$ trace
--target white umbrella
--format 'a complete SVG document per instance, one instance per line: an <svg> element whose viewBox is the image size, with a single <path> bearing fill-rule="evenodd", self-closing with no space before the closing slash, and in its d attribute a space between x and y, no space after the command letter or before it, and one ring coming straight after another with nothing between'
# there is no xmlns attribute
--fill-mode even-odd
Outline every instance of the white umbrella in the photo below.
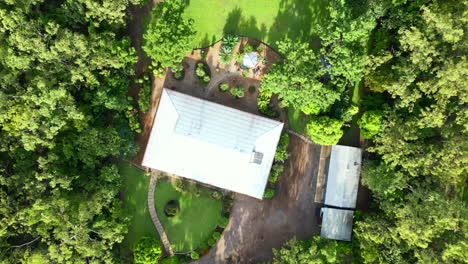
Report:
<svg viewBox="0 0 468 264"><path fill-rule="evenodd" d="M242 64L247 68L250 68L248 69L255 67L258 63L258 57L257 53L253 52L252 52L244 55Z"/></svg>

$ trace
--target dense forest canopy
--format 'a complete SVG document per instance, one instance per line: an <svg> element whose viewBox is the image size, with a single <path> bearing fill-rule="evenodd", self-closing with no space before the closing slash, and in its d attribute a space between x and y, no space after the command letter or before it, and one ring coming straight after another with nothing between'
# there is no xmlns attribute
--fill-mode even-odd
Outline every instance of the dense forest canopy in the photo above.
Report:
<svg viewBox="0 0 468 264"><path fill-rule="evenodd" d="M468 100L467 67L467 42L466 31L468 1L405 1L382 1L367 1L368 6L380 11L368 47L366 63L363 73L364 83L369 93L360 106L364 112L359 122L362 136L371 139L361 175L363 184L369 188L374 199L371 212L359 215L355 219L353 241L351 245L344 243L326 243L317 238L301 242L291 241L281 250L275 252L275 263L336 263L338 255L340 261L345 261L350 252L354 263L464 263L468 260L466 192L468 160L467 149ZM346 29L346 22L339 26ZM346 53L353 54L354 50Z"/></svg>
<svg viewBox="0 0 468 264"><path fill-rule="evenodd" d="M264 77L260 91L266 98L277 94L283 106L299 110L308 116L305 134L321 145L335 145L354 116L369 146L363 163L362 182L371 192L373 200L370 212L356 214L352 243L337 242L314 237L304 241L292 240L282 249L274 251L274 263L334 263L344 261L360 263L466 263L468 257L466 192L468 160L467 149L468 116L467 51L466 25L468 0L334 0L328 2L326 23L319 25L319 47L285 38L277 46L285 61L275 63ZM0 3L0 263L119 263L118 246L126 233L129 216L122 207L119 197L121 178L115 164L117 160L133 157L138 150L132 131L141 131L133 98L127 96L136 56L125 33L128 5L147 1L135 0L5 0ZM153 73L161 75L166 67L175 67L191 47L191 38L195 31L192 21L182 19L183 1L168 1L154 10L168 19L156 17L146 31L143 49L153 61ZM351 102L351 91L361 84L367 95L359 102ZM148 101L138 105L143 112L149 109ZM140 93L148 97L151 88L147 85Z"/></svg>
<svg viewBox="0 0 468 264"><path fill-rule="evenodd" d="M121 242L126 230L126 217L117 198L121 180L112 157L131 157L137 150L124 113L131 103L126 96L136 57L128 39L123 33L128 0L82 1L26 1L6 0L0 4L0 262L6 263L111 263L115 258L115 244Z"/></svg>

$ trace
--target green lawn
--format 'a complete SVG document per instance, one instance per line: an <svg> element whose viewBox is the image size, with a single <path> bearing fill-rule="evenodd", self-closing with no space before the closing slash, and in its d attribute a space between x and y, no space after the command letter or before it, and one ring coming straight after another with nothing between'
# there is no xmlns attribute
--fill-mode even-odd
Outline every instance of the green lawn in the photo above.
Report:
<svg viewBox="0 0 468 264"><path fill-rule="evenodd" d="M291 129L298 132L302 134L306 134L306 128L308 121L308 117L301 111L297 109L290 107L289 107L287 111L288 123Z"/></svg>
<svg viewBox="0 0 468 264"><path fill-rule="evenodd" d="M146 177L143 171L125 162L119 163L119 170L123 177L123 189L122 187L123 205L124 209L128 212L128 215L133 218L130 223L128 232L122 244L122 253L123 257L128 257L132 250L134 244L142 237L146 235L158 237L157 233L154 227L149 214L147 204L147 197L149 181L148 177Z"/></svg>
<svg viewBox="0 0 468 264"><path fill-rule="evenodd" d="M257 38L273 46L275 42L287 36L293 39L312 40L316 29L315 25L323 21L323 17L326 13L325 9L327 0L257 0L253 1L249 0L190 0L185 12L186 18L193 18L197 32L196 39L196 47L204 47L218 40L225 34L237 34Z"/></svg>
<svg viewBox="0 0 468 264"><path fill-rule="evenodd" d="M185 252L199 247L212 233L218 221L221 217L222 208L222 204L221 200L215 200L211 198L211 191L202 191L199 197L188 193L180 193L168 182L162 179L158 181L155 192L155 204L158 215L172 245L174 250L178 252ZM179 200L180 210L179 214L173 217L167 217L164 212L164 205L171 200Z"/></svg>

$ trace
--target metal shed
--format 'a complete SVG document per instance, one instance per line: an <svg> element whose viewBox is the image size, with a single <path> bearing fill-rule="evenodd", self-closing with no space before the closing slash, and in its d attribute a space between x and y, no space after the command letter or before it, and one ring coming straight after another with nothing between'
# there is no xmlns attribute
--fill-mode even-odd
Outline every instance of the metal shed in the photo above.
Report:
<svg viewBox="0 0 468 264"><path fill-rule="evenodd" d="M338 145L334 145L332 148L329 163L326 184L325 199L324 204L330 206L344 208L356 208L356 203L360 173L362 158L362 150L359 148Z"/></svg>
<svg viewBox="0 0 468 264"><path fill-rule="evenodd" d="M159 105L142 164L148 167L163 171L211 185L262 199L264 191L273 161L276 149L283 127L283 123L245 112L167 89L163 89Z"/></svg>
<svg viewBox="0 0 468 264"><path fill-rule="evenodd" d="M351 210L340 209L334 208L322 208L322 220L321 237L330 239L346 241L351 241L353 218L354 212Z"/></svg>

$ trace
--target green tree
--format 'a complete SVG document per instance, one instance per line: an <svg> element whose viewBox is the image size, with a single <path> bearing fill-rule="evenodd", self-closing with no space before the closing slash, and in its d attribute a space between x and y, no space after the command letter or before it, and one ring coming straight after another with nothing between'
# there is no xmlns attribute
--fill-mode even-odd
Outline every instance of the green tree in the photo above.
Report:
<svg viewBox="0 0 468 264"><path fill-rule="evenodd" d="M300 43L287 39L277 43L279 52L285 56L285 61L275 63L266 75L265 73L260 90L262 94L267 95L277 94L285 106L294 107L300 109L307 114L317 114L325 111L340 97L340 92L335 90L319 81L318 78L325 74L325 70L320 65L320 60L317 54L311 49L307 43Z"/></svg>
<svg viewBox="0 0 468 264"><path fill-rule="evenodd" d="M193 37L195 33L192 20L183 18L184 2L180 0L168 0L170 1L159 2L152 12L150 21L147 29L144 34L144 40L143 49L146 53L153 61L153 66L163 68L170 67L174 67L183 60L185 54L192 49Z"/></svg>
<svg viewBox="0 0 468 264"><path fill-rule="evenodd" d="M379 131L383 120L383 112L378 110L371 110L373 111L368 111L364 112L364 113L359 120L358 123L360 130L361 135L366 139L370 139L375 136Z"/></svg>
<svg viewBox="0 0 468 264"><path fill-rule="evenodd" d="M343 122L339 120L325 116L320 116L318 117L312 117L309 122L307 126L307 135L316 143L322 145L333 145L338 143L339 139L343 136L343 132L341 128L343 124Z"/></svg>
<svg viewBox="0 0 468 264"><path fill-rule="evenodd" d="M308 240L298 240L294 238L291 240L285 243L284 247L279 250L273 248L274 258L272 264L306 264L315 263L319 264L330 263L339 263L343 262L346 255L350 253L350 246L344 242L340 242L322 238L318 236L315 236Z"/></svg>
<svg viewBox="0 0 468 264"><path fill-rule="evenodd" d="M134 258L134 262L137 264L157 264L162 254L162 250L161 247L156 239L152 237L144 237L135 244L133 252Z"/></svg>

